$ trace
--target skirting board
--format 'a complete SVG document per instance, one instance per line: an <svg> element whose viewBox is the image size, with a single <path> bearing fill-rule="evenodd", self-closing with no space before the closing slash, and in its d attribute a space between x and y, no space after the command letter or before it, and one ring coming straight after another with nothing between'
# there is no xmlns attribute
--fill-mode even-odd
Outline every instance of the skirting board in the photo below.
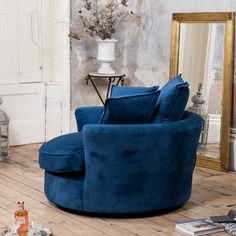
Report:
<svg viewBox="0 0 236 236"><path fill-rule="evenodd" d="M236 128L231 128L230 137L230 170L235 171L236 171Z"/></svg>

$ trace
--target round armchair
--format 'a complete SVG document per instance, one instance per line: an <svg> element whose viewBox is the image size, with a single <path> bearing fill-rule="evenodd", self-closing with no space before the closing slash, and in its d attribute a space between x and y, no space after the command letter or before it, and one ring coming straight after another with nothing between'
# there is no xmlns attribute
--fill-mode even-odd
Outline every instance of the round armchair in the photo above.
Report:
<svg viewBox="0 0 236 236"><path fill-rule="evenodd" d="M144 213L178 207L185 203L190 198L192 183L192 176L195 164L197 146L202 123L202 119L196 114L189 112L185 112L181 120L169 123L152 124L106 125L97 124L104 109L100 107L77 108L76 115L80 132L61 136L41 145L39 160L41 168L45 169L45 194L50 201L61 207L84 212L101 213Z"/></svg>

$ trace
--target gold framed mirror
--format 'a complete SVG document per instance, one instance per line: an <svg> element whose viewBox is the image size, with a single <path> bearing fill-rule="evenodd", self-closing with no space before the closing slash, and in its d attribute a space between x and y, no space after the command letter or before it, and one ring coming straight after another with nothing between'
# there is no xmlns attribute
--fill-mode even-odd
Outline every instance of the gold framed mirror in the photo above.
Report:
<svg viewBox="0 0 236 236"><path fill-rule="evenodd" d="M232 12L222 12L218 13L174 13L172 17L172 30L171 49L170 72L170 79L178 74L182 74L184 80L188 81L190 85L190 98L187 107L200 109L204 114L204 124L202 130L197 153L197 165L208 168L218 170L229 170L230 142L230 131L231 123L232 101L233 68L234 50L234 28L235 14ZM193 102L190 101L193 97Z"/></svg>

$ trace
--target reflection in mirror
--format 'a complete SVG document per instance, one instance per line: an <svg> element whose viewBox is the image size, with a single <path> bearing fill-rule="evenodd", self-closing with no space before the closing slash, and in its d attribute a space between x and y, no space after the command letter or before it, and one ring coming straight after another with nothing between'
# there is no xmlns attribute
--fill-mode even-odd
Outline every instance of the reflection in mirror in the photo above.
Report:
<svg viewBox="0 0 236 236"><path fill-rule="evenodd" d="M183 78L189 82L191 92L188 105L188 109L201 115L205 120L200 137L196 163L198 166L205 167L217 170L228 170L230 158L230 135L232 102L232 91L233 73L235 14L234 12L202 12L196 13L173 13L172 22L171 52L170 69L170 79L180 73L183 74Z"/></svg>
<svg viewBox="0 0 236 236"><path fill-rule="evenodd" d="M223 79L224 57L224 46L225 24L221 23L180 23L179 59L178 72L183 74L184 79L188 81L190 85L190 97L188 105L190 111L196 112L203 116L204 120L201 136L199 141L198 154L203 156L207 156L215 158L220 158L220 135L222 107L222 91Z"/></svg>

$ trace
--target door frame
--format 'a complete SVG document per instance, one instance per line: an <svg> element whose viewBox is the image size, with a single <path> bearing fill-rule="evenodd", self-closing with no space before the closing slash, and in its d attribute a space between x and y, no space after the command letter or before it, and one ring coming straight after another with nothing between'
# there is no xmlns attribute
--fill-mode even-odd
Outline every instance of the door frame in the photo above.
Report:
<svg viewBox="0 0 236 236"><path fill-rule="evenodd" d="M70 0L63 1L53 0L50 1L46 0L42 0L43 28L43 47L45 51L50 51L49 55L44 52L44 67L43 80L46 85L46 97L45 101L46 119L46 125L45 140L48 140L58 135L70 132L70 121L71 99L70 76L70 39L68 35L70 31ZM57 123L59 127L49 127L56 123L52 123L55 118L57 119ZM54 116L55 108L58 113ZM60 92L57 92L59 88Z"/></svg>

